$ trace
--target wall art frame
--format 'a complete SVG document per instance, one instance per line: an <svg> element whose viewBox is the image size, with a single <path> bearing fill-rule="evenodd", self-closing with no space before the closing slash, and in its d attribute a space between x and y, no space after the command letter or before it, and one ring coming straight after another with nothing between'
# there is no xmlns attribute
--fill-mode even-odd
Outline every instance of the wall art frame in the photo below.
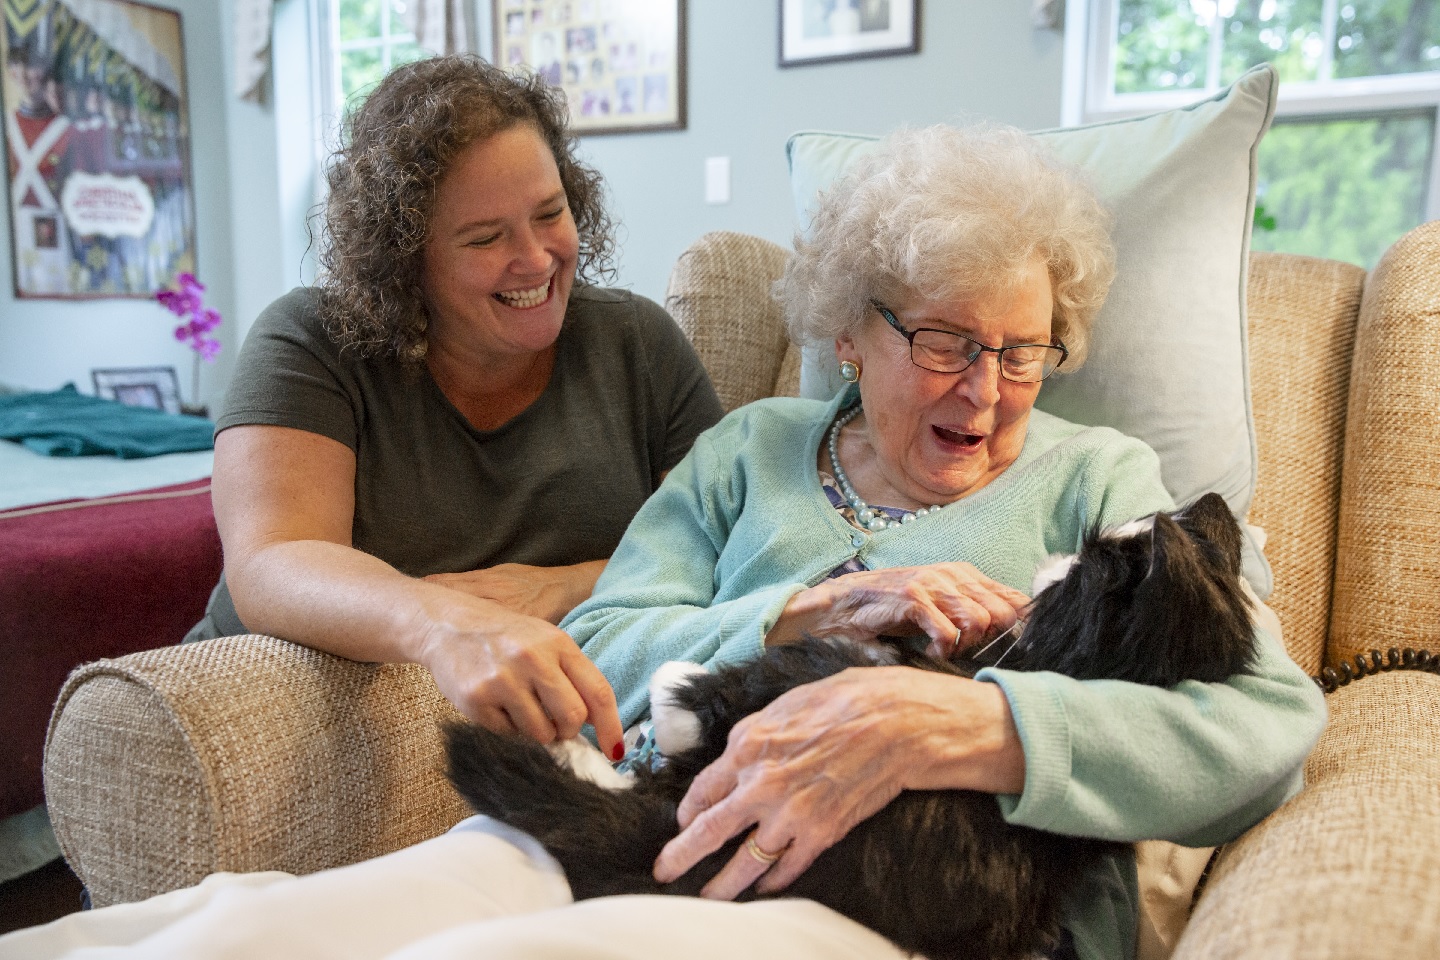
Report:
<svg viewBox="0 0 1440 960"><path fill-rule="evenodd" d="M125 297L149 299L182 272L196 273L194 197L182 22L180 12L131 0L3 0L7 14L0 42L0 96L3 100L14 291L17 298L78 299Z"/></svg>
<svg viewBox="0 0 1440 960"><path fill-rule="evenodd" d="M913 54L920 50L920 0L779 0L779 66L783 68L829 62Z"/></svg>
<svg viewBox="0 0 1440 960"><path fill-rule="evenodd" d="M682 130L686 125L686 0L494 0L494 62L510 69L532 71L564 91L570 107L570 127L576 134L587 135Z"/></svg>

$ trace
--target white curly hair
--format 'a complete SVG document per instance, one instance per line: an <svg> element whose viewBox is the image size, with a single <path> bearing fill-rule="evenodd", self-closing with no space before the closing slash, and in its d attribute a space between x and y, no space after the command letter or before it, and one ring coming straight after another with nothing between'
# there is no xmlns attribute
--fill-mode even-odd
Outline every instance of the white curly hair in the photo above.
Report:
<svg viewBox="0 0 1440 960"><path fill-rule="evenodd" d="M1052 333L1070 352L1062 371L1076 370L1085 360L1092 324L1114 278L1114 250L1110 238L1111 218L1083 177L1035 138L1009 126L990 123L964 127L942 125L897 131L883 139L819 197L808 234L796 234L795 252L774 292L784 308L791 339L803 344L821 344L858 332L870 300L889 301L917 295L927 299L969 299L1006 290L1036 258L1047 263L1053 294Z"/></svg>

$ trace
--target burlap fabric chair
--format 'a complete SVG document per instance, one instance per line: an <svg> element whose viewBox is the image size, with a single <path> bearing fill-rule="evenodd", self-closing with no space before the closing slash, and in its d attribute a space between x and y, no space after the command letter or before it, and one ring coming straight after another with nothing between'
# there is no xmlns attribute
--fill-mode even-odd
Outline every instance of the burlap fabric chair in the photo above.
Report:
<svg viewBox="0 0 1440 960"><path fill-rule="evenodd" d="M454 714L420 668L354 664L269 638L243 636L83 666L66 682L51 722L45 768L48 805L61 847L98 905L127 901L197 882L210 872L274 869L303 873L380 854L440 833L466 813L440 774L439 721ZM1371 274L1346 264L1285 255L1255 255L1249 281L1250 351L1261 468L1250 521L1264 528L1277 584L1270 603L1281 617L1290 654L1312 675L1329 666L1341 682L1357 654L1392 648L1440 648L1440 225L1437 221L1401 239ZM1307 767L1308 789L1218 856L1175 955L1181 957L1433 959L1440 947L1440 677L1416 670L1379 670L1330 694L1330 727ZM725 233L706 235L680 258L666 304L693 339L728 409L764 395L795 393L799 364L767 292L785 263L785 250L757 238Z"/></svg>

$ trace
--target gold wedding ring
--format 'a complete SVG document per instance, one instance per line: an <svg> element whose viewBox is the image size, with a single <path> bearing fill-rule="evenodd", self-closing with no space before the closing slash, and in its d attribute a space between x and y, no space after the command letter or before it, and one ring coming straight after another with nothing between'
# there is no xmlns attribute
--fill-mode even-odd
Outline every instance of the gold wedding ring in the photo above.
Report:
<svg viewBox="0 0 1440 960"><path fill-rule="evenodd" d="M755 839L755 835L753 831L746 839L745 848L751 857L768 867L779 861L784 852L784 848L779 852L772 854L765 851L759 846Z"/></svg>

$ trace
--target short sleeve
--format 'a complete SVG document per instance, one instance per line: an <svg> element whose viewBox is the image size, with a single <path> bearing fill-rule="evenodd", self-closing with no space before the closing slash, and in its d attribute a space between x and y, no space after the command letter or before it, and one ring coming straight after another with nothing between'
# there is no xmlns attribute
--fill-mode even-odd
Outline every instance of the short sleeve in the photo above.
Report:
<svg viewBox="0 0 1440 960"><path fill-rule="evenodd" d="M216 428L217 433L232 426L255 425L293 427L333 439L355 451L360 433L358 391L353 377L341 365L338 347L325 336L318 314L319 290L312 288L298 288L268 306L253 325L241 348Z"/></svg>

